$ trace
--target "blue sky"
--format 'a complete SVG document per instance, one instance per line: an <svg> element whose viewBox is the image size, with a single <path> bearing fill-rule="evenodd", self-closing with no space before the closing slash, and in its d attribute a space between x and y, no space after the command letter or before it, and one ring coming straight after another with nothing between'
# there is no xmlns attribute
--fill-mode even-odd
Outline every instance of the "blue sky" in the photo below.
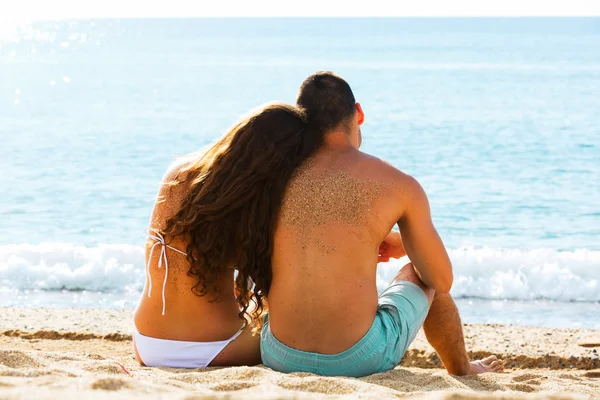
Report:
<svg viewBox="0 0 600 400"><path fill-rule="evenodd" d="M88 18L175 17L226 16L549 16L600 15L600 0L576 0L564 1L548 0L544 1L532 0L373 0L305 0L298 1L272 0L253 1L249 0L82 0L8 0L0 2L0 20L22 20Z"/></svg>

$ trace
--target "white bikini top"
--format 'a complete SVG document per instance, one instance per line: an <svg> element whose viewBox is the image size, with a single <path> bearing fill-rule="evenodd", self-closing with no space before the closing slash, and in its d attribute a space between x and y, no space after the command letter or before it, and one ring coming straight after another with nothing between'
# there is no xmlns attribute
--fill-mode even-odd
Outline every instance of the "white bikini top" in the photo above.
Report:
<svg viewBox="0 0 600 400"><path fill-rule="evenodd" d="M162 267L164 260L165 270L165 274L162 289L162 315L165 315L165 309L166 305L165 292L168 274L168 267L167 248L183 255L187 256L187 253L166 244L166 242L162 234L157 230L149 227L145 232L149 238L155 241L150 251L146 268L146 274L149 282L148 297L151 297L152 285L152 279L150 273L150 265L155 247L160 246L161 247L158 264L158 270Z"/></svg>
<svg viewBox="0 0 600 400"><path fill-rule="evenodd" d="M162 366L184 368L192 368L207 367L226 346L237 338L243 332L242 327L231 337L225 341L203 342L196 342L160 339L142 335L134 324L135 345L139 355L146 366ZM146 268L147 278L149 282L148 297L151 297L152 281L149 270L154 250L157 245L161 247L158 264L159 269L165 264L165 275L162 288L162 315L165 315L166 300L165 295L165 290L168 274L167 248L185 256L187 253L166 244L164 237L158 230L149 227L146 231L147 236L155 242L151 247Z"/></svg>

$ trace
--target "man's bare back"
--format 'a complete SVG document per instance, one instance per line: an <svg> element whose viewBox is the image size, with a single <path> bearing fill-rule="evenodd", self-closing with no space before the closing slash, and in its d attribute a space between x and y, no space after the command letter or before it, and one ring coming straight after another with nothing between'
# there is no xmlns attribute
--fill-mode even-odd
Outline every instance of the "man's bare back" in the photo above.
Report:
<svg viewBox="0 0 600 400"><path fill-rule="evenodd" d="M324 148L310 159L297 171L286 191L274 240L273 281L269 295L272 331L277 338L297 349L325 354L333 354L346 350L359 340L371 327L378 305L376 274L379 246L395 224L399 214L398 193L401 188L401 174L380 160L350 148L333 148Z"/></svg>

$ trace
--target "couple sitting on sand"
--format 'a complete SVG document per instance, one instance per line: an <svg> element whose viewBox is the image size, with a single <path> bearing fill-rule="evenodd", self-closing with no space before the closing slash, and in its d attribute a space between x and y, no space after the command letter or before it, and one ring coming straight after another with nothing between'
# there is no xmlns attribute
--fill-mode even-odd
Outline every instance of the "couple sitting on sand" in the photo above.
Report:
<svg viewBox="0 0 600 400"><path fill-rule="evenodd" d="M268 105L241 121L206 151L179 159L166 173L152 215L146 243L146 284L134 318L134 342L137 360L146 366L195 367L263 364L275 370L283 372L305 371L321 375L359 377L396 368L421 326L450 374L462 375L501 371L503 365L494 356L470 363L465 348L461 322L454 302L449 293L453 279L451 262L432 221L427 196L416 180L379 159L359 151L364 113L345 80L329 71L310 75L301 85L296 107L283 104ZM378 297L376 285L376 264L408 255L412 262L402 267L388 288ZM400 233L392 230L397 223Z"/></svg>

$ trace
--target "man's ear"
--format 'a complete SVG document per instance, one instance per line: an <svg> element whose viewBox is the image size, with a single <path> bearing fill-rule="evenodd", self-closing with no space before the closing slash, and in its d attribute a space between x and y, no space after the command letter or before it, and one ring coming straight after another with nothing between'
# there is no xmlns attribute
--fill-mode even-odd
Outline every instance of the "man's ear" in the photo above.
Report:
<svg viewBox="0 0 600 400"><path fill-rule="evenodd" d="M365 120L365 116L361 106L360 103L357 102L355 105L358 119L357 122L359 126L363 124Z"/></svg>

